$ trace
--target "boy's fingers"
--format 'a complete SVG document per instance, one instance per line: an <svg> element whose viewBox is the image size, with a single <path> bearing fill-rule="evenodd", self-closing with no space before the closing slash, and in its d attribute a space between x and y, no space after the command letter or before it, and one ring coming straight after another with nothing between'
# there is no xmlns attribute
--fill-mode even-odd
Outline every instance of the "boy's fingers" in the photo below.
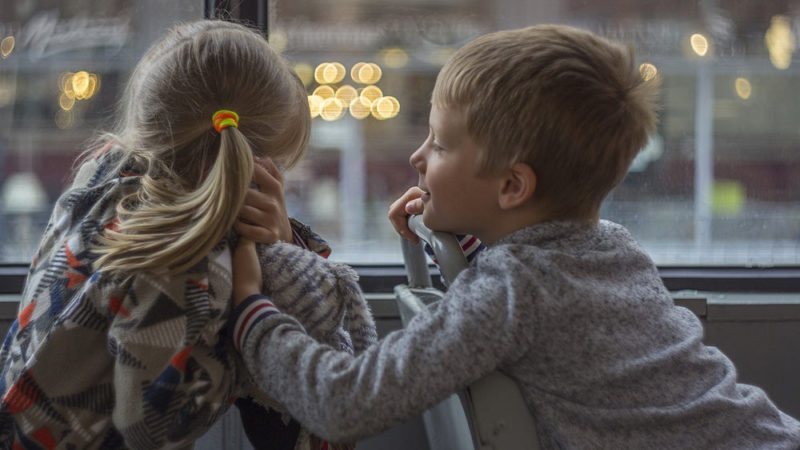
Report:
<svg viewBox="0 0 800 450"><path fill-rule="evenodd" d="M417 198L417 199L412 200L405 204L405 211L407 214L414 215L421 214L424 210L424 205L422 199Z"/></svg>
<svg viewBox="0 0 800 450"><path fill-rule="evenodd" d="M400 236L414 243L418 243L419 239L408 227L408 214L405 210L406 204L406 196L404 196L392 203L389 210L388 217L393 227Z"/></svg>

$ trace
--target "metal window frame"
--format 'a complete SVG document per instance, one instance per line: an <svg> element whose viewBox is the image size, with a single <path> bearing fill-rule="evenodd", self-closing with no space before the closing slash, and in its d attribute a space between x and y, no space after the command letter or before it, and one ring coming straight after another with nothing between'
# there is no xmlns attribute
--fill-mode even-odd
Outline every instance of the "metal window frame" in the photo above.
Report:
<svg viewBox="0 0 800 450"><path fill-rule="evenodd" d="M793 266L753 268L749 267L697 266L664 266L658 268L663 282L669 291L693 290L713 292L760 293L800 293L800 267ZM360 283L364 292L375 293L392 292L395 285L407 283L404 266L399 265L352 265L360 277ZM439 289L443 289L438 270L431 264L430 269L434 286Z"/></svg>

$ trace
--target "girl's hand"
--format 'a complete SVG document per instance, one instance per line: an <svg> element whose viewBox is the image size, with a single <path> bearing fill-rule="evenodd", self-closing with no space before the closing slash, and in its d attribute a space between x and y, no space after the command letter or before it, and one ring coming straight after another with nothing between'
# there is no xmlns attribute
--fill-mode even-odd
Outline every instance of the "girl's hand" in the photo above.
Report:
<svg viewBox="0 0 800 450"><path fill-rule="evenodd" d="M410 188L398 199L389 206L388 218L399 235L415 244L419 242L419 237L410 230L408 226L408 219L409 215L422 214L424 207L423 203L420 198L425 192L418 187L415 186Z"/></svg>
<svg viewBox="0 0 800 450"><path fill-rule="evenodd" d="M286 208L283 190L283 176L270 158L261 159L256 157L254 169L253 182L258 186L248 190L237 220L234 227L241 236L255 242L269 244L279 241L292 242L293 235Z"/></svg>
<svg viewBox="0 0 800 450"><path fill-rule="evenodd" d="M256 250L256 243L242 236L233 254L232 262L233 268L233 308L237 306L248 297L261 292L261 288L262 278L261 269Z"/></svg>

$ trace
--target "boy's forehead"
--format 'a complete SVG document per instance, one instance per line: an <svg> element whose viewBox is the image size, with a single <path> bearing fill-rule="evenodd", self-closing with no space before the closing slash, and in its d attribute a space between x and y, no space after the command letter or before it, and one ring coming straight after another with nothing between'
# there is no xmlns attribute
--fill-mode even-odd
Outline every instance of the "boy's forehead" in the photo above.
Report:
<svg viewBox="0 0 800 450"><path fill-rule="evenodd" d="M429 118L429 124L434 130L441 133L454 132L462 132L465 125L463 119L463 115L459 109L451 107L446 107L434 104L431 108Z"/></svg>

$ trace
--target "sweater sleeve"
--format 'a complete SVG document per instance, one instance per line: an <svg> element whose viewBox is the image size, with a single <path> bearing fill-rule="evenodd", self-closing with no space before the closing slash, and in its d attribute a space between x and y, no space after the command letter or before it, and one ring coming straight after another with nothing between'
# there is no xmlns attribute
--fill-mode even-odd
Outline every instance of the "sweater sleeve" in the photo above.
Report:
<svg viewBox="0 0 800 450"><path fill-rule="evenodd" d="M315 341L292 316L280 312L267 297L254 298L248 306L239 309L234 315L236 342L250 371L264 390L285 405L291 414L316 434L333 441L352 441L375 433L406 420L501 365L519 358L526 349L519 341L520 330L513 313L514 306L506 300L514 296L504 276L479 276L474 269L468 269L459 276L444 299L421 313L403 330L393 332L376 345L369 346L361 355L354 356ZM302 290L307 275L321 268L313 261L305 261L294 269L284 265L283 270L297 274L296 288Z"/></svg>
<svg viewBox="0 0 800 450"><path fill-rule="evenodd" d="M114 361L113 369L114 401L112 421L130 448L155 448L189 445L207 430L228 407L233 396L234 378L232 362L224 347L224 322L220 317L223 313L220 303L204 280L195 280L188 276L158 277L141 274L134 278L124 296L109 298L109 309L113 316L108 333L107 348Z"/></svg>

